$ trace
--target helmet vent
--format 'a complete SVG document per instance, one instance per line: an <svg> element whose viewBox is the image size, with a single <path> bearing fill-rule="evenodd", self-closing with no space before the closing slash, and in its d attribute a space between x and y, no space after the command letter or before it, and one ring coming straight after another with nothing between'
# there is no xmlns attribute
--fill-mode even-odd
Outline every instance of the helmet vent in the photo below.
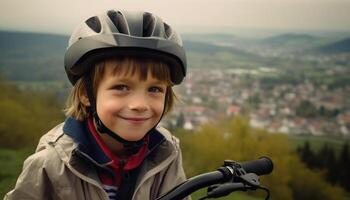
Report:
<svg viewBox="0 0 350 200"><path fill-rule="evenodd" d="M168 24L164 23L165 33L166 37L169 38L172 34L172 29L171 28Z"/></svg>
<svg viewBox="0 0 350 200"><path fill-rule="evenodd" d="M143 37L148 37L152 36L153 31L155 26L155 19L153 15L151 13L145 12L143 16Z"/></svg>
<svg viewBox="0 0 350 200"><path fill-rule="evenodd" d="M99 33L101 30L101 24L97 16L93 16L95 17L92 17L86 20L85 22L91 29L97 33Z"/></svg>
<svg viewBox="0 0 350 200"><path fill-rule="evenodd" d="M107 14L110 19L115 26L118 30L121 33L125 34L129 34L129 33L126 21L121 12L117 12L113 10L109 10Z"/></svg>

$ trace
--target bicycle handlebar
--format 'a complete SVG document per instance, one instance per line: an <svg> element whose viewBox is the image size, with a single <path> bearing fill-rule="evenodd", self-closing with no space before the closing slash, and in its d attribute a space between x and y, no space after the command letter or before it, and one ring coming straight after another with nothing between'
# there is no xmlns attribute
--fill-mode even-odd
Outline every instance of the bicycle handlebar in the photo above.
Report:
<svg viewBox="0 0 350 200"><path fill-rule="evenodd" d="M256 160L245 162L244 161L241 165L244 170L248 173L254 173L258 175L258 176L265 175L266 175L272 172L273 168L273 163L271 159L265 156Z"/></svg>
<svg viewBox="0 0 350 200"><path fill-rule="evenodd" d="M219 170L207 173L201 174L197 176L191 178L177 186L172 190L157 199L158 200L175 200L182 199L199 189L215 184L222 183L233 179L239 172L240 168L242 168L248 173L253 173L259 175L265 175L271 173L273 168L273 164L271 160L267 157L262 157L256 160L244 162L242 164L236 163L230 166L226 166L219 169Z"/></svg>

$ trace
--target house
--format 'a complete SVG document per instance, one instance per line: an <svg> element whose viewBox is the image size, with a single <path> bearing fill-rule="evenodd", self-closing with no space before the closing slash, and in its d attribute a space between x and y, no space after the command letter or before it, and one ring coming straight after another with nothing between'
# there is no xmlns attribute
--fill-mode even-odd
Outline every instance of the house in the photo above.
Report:
<svg viewBox="0 0 350 200"><path fill-rule="evenodd" d="M228 116L234 116L240 114L241 108L240 106L233 105L229 106L226 110L227 117Z"/></svg>

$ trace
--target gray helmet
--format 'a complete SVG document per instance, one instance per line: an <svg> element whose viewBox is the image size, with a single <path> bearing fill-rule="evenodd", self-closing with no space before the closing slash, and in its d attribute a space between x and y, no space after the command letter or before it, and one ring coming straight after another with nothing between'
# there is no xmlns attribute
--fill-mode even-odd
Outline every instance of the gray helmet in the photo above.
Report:
<svg viewBox="0 0 350 200"><path fill-rule="evenodd" d="M110 10L99 15L91 17L79 25L72 34L69 40L68 47L65 54L65 70L70 81L74 85L76 81L86 73L93 66L95 62L106 57L119 56L133 56L159 59L164 61L169 64L171 75L171 79L174 84L180 84L186 74L186 57L180 36L167 24L163 22L161 18L148 12L132 12L116 10Z"/></svg>

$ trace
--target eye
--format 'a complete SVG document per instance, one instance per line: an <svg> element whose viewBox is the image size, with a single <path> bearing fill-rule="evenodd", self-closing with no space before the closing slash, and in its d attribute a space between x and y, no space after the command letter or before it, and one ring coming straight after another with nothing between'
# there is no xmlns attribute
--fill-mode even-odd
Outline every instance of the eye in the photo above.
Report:
<svg viewBox="0 0 350 200"><path fill-rule="evenodd" d="M153 86L149 88L149 92L158 93L164 93L165 89L161 88L163 87L155 86Z"/></svg>
<svg viewBox="0 0 350 200"><path fill-rule="evenodd" d="M124 91L128 91L129 89L130 88L126 85L120 84L121 85L116 85L112 87L112 89L124 92Z"/></svg>

